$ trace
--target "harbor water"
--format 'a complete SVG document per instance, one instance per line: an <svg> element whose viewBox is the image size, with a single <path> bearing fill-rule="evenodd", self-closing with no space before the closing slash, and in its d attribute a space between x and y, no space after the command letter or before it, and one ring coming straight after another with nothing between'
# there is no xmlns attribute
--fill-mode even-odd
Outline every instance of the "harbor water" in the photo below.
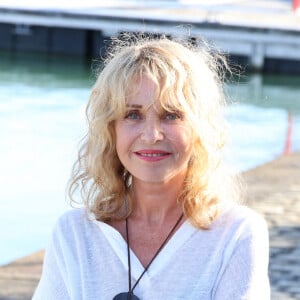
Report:
<svg viewBox="0 0 300 300"><path fill-rule="evenodd" d="M91 64L82 59L46 57L28 54L24 55L0 53L0 164L1 168L0 179L1 192L0 199L0 265L46 247L54 222L62 212L69 208L65 190L72 164L76 156L79 142L85 131L86 124L84 117L86 103L95 78ZM244 171L267 162L288 152L300 150L300 76L277 75L244 74L226 86L226 92L230 103L226 111L231 130L230 139L226 154L227 159L240 171Z"/></svg>

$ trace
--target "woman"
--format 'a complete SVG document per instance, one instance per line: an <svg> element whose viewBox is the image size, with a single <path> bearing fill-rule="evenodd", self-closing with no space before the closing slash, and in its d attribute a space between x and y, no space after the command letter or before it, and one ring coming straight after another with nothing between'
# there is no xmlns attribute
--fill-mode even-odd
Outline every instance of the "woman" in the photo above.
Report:
<svg viewBox="0 0 300 300"><path fill-rule="evenodd" d="M269 299L268 264L268 233L265 221L253 211L237 203L236 182L223 162L222 151L225 141L225 123L222 113L224 103L220 57L213 56L205 49L162 38L157 39L145 38L133 40L130 36L127 42L116 43L114 50L108 58L93 88L87 108L88 132L74 167L70 190L73 195L79 186L85 203L85 208L69 211L60 218L54 230L52 239L46 253L42 277L35 293L34 299L218 299Z"/></svg>

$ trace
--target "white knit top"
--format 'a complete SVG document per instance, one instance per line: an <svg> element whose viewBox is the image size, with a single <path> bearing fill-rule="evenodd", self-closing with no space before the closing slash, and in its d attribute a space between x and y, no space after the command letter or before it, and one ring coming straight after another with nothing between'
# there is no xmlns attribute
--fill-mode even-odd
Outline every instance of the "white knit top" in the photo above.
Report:
<svg viewBox="0 0 300 300"><path fill-rule="evenodd" d="M222 212L209 230L199 230L190 225L188 221L182 224L159 254L133 291L142 300L169 300L173 299L204 300L212 299L221 300L238 300L242 299L261 300L270 299L270 292L268 276L268 259L269 255L268 234L266 223L263 218L248 208L238 205L234 205ZM111 300L118 293L128 291L127 245L120 233L110 226L104 223L89 219L83 209L75 209L67 212L59 219L54 229L52 238L46 251L42 276L32 300L61 300L65 299L92 300ZM143 267L133 252L131 252L132 285L143 271Z"/></svg>

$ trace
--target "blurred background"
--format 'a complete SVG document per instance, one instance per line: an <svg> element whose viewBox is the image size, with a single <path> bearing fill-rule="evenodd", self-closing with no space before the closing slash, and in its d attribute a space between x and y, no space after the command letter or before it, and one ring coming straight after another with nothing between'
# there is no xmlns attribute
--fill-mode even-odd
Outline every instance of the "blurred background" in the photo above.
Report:
<svg viewBox="0 0 300 300"><path fill-rule="evenodd" d="M0 204L0 266L45 247L55 221L62 212L69 208L65 190L72 164L76 156L79 142L85 131L84 112L91 88L95 80L94 71L110 42L110 37L126 31L161 34L189 39L196 43L203 37L226 54L232 65L239 66L240 75L229 79L225 88L229 103L226 113L232 130L226 158L240 171L245 171L289 153L300 150L300 26L299 1L276 0L262 1L198 1L194 0L186 1L103 1L99 0L73 1L18 1L0 0L0 185L1 189Z"/></svg>

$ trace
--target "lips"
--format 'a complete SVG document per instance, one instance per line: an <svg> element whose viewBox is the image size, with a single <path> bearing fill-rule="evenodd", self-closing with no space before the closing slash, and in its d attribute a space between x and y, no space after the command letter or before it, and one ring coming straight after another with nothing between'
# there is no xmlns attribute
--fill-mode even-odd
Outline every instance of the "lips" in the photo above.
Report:
<svg viewBox="0 0 300 300"><path fill-rule="evenodd" d="M141 150L134 152L137 156L143 160L150 161L156 161L164 159L168 157L171 153L166 151L161 150L145 149L146 150Z"/></svg>

